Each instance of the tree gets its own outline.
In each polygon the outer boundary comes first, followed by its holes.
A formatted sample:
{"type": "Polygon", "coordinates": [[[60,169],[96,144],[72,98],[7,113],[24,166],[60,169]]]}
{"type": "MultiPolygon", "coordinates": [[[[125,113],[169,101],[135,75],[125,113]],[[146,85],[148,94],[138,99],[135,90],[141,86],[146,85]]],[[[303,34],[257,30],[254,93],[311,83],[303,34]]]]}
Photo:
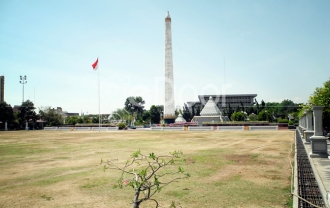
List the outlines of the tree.
{"type": "Polygon", "coordinates": [[[185,102],[183,107],[182,114],[182,115],[184,119],[188,122],[190,122],[192,118],[192,115],[189,109],[187,104],[185,102]]]}
{"type": "Polygon", "coordinates": [[[271,122],[273,121],[273,117],[270,111],[265,110],[261,110],[258,115],[258,120],[261,121],[267,121],[271,122]]]}
{"type": "Polygon", "coordinates": [[[152,105],[150,108],[149,113],[150,111],[151,121],[153,123],[160,123],[160,115],[163,114],[164,107],[162,106],[164,105],[157,105],[159,106],[152,105]]]}
{"type": "Polygon", "coordinates": [[[241,107],[243,112],[245,112],[245,110],[244,105],[242,101],[240,101],[241,107]]]}
{"type": "Polygon", "coordinates": [[[241,110],[239,105],[237,105],[235,111],[236,112],[240,112],[241,110]]]}
{"type": "Polygon", "coordinates": [[[4,126],[6,121],[8,123],[13,121],[14,119],[14,115],[13,110],[10,104],[9,106],[4,100],[4,102],[0,102],[0,121],[2,122],[2,126],[4,126]]]}
{"type": "Polygon", "coordinates": [[[316,106],[324,106],[323,113],[323,126],[327,127],[325,128],[330,128],[330,78],[329,80],[323,83],[323,87],[317,88],[316,88],[314,92],[310,97],[310,104],[316,106]]]}
{"type": "Polygon", "coordinates": [[[98,115],[93,115],[92,118],[92,123],[99,123],[100,118],[99,117],[98,115]]]}
{"type": "Polygon", "coordinates": [[[118,165],[112,160],[108,160],[105,162],[101,159],[101,164],[106,163],[103,168],[105,172],[106,169],[115,169],[121,171],[122,174],[117,182],[114,186],[114,188],[122,188],[127,186],[134,189],[133,208],[138,208],[141,203],[148,200],[152,200],[156,203],[156,207],[160,206],[159,205],[158,201],[152,197],[157,193],[161,191],[164,187],[174,182],[178,182],[178,180],[190,177],[189,174],[184,172],[183,168],[179,166],[177,170],[167,170],[165,173],[164,169],[180,161],[179,159],[182,157],[182,151],[175,151],[167,155],[163,155],[157,156],[153,153],[146,155],[142,154],[140,149],[132,154],[129,160],[122,166],[118,165]]]}
{"type": "Polygon", "coordinates": [[[283,100],[280,104],[280,112],[279,112],[283,117],[287,117],[288,114],[292,112],[296,112],[298,107],[298,104],[296,104],[292,101],[288,99],[283,100]]]}
{"type": "Polygon", "coordinates": [[[61,113],[57,112],[58,111],[54,109],[49,106],[45,107],[43,107],[39,108],[39,110],[40,118],[46,121],[47,122],[46,125],[49,126],[57,126],[62,124],[63,122],[63,118],[61,113]]]}
{"type": "Polygon", "coordinates": [[[255,97],[255,100],[254,105],[255,103],[254,112],[257,112],[255,113],[259,114],[260,110],[258,101],[257,101],[255,97]]]}
{"type": "Polygon", "coordinates": [[[193,106],[192,104],[192,117],[196,116],[200,116],[201,108],[201,104],[197,103],[196,102],[193,106]]]}
{"type": "Polygon", "coordinates": [[[36,122],[40,117],[41,116],[37,115],[35,111],[33,111],[31,117],[30,121],[31,120],[33,124],[33,128],[34,130],[34,126],[36,122]]]}
{"type": "Polygon", "coordinates": [[[245,108],[245,111],[248,115],[256,113],[254,111],[253,105],[250,106],[245,108]]]}
{"type": "Polygon", "coordinates": [[[142,119],[145,123],[149,123],[151,120],[151,115],[149,110],[145,110],[142,115],[142,119]]]}
{"type": "Polygon", "coordinates": [[[140,96],[134,97],[132,96],[127,98],[124,105],[125,105],[124,109],[130,113],[132,114],[136,114],[137,117],[141,117],[144,110],[144,106],[145,102],[140,96]]]}
{"type": "Polygon", "coordinates": [[[319,88],[317,87],[314,92],[313,95],[310,96],[310,103],[313,105],[318,105],[328,107],[330,107],[330,78],[329,80],[324,83],[323,82],[323,87],[319,88]]]}
{"type": "Polygon", "coordinates": [[[304,115],[306,111],[312,111],[312,105],[311,103],[308,103],[304,104],[300,104],[298,110],[299,108],[298,114],[297,112],[297,117],[299,118],[303,116],[304,115]]]}
{"type": "Polygon", "coordinates": [[[180,114],[182,114],[182,109],[181,111],[180,106],[176,106],[175,113],[176,117],[177,116],[180,114]]]}
{"type": "Polygon", "coordinates": [[[21,125],[30,120],[32,120],[34,124],[38,118],[38,117],[34,110],[35,108],[33,102],[30,101],[30,100],[26,100],[28,101],[23,102],[21,106],[20,106],[18,110],[19,110],[18,119],[19,117],[19,122],[21,125]]]}
{"type": "Polygon", "coordinates": [[[261,110],[264,110],[266,105],[264,101],[262,99],[261,104],[261,110]]]}
{"type": "Polygon", "coordinates": [[[191,109],[192,113],[191,111],[192,117],[192,118],[196,115],[195,108],[193,106],[191,109]]]}
{"type": "Polygon", "coordinates": [[[276,102],[268,102],[267,101],[266,106],[269,111],[271,108],[275,116],[280,115],[281,113],[281,107],[280,103],[276,102]]]}
{"type": "Polygon", "coordinates": [[[80,122],[78,122],[79,118],[78,116],[72,116],[70,117],[66,120],[67,125],[68,124],[75,125],[77,123],[81,123],[80,122]]]}
{"type": "Polygon", "coordinates": [[[129,112],[124,109],[118,109],[114,111],[111,114],[110,120],[113,120],[121,122],[128,121],[129,119],[129,112]]]}
{"type": "Polygon", "coordinates": [[[245,121],[247,116],[246,115],[244,112],[234,112],[231,116],[231,120],[234,121],[245,121]]]}
{"type": "Polygon", "coordinates": [[[252,113],[248,116],[249,121],[257,121],[258,120],[258,116],[256,114],[252,113]]]}
{"type": "Polygon", "coordinates": [[[85,116],[77,116],[76,124],[77,123],[81,124],[85,123],[89,123],[89,116],[87,115],[83,115],[85,116]]]}
{"type": "Polygon", "coordinates": [[[232,118],[231,117],[234,112],[234,111],[230,105],[230,104],[229,102],[228,109],[228,115],[227,113],[228,118],[232,118]]]}

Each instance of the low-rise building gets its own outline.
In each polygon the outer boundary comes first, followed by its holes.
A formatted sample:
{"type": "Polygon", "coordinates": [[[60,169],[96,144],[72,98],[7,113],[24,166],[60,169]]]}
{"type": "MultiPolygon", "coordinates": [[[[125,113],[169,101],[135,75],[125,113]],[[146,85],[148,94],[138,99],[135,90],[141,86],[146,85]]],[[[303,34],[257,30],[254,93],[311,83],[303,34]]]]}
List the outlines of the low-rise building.
{"type": "Polygon", "coordinates": [[[197,101],[187,102],[189,108],[192,113],[192,108],[201,110],[205,105],[208,101],[211,96],[213,100],[216,104],[219,109],[229,108],[229,106],[232,108],[236,108],[237,106],[241,106],[248,107],[253,105],[256,97],[257,97],[257,94],[227,94],[221,95],[198,95],[198,97],[199,101],[197,101]]]}

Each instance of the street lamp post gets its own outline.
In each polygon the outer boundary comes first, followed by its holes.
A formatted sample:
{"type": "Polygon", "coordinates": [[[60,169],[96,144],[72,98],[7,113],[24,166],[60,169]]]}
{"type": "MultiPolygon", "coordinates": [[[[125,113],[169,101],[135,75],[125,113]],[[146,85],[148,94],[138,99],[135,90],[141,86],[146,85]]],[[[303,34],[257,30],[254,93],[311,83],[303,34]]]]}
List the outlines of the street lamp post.
{"type": "Polygon", "coordinates": [[[24,101],[24,86],[27,82],[26,79],[27,81],[27,77],[25,74],[24,76],[20,76],[20,84],[24,85],[23,86],[23,99],[22,104],[24,101]]]}
{"type": "MultiPolygon", "coordinates": [[[[23,86],[23,96],[22,105],[24,101],[24,86],[27,82],[26,79],[27,81],[27,77],[25,74],[24,76],[20,76],[20,84],[24,85],[23,86]]],[[[26,120],[26,130],[28,130],[28,123],[26,120]]]]}

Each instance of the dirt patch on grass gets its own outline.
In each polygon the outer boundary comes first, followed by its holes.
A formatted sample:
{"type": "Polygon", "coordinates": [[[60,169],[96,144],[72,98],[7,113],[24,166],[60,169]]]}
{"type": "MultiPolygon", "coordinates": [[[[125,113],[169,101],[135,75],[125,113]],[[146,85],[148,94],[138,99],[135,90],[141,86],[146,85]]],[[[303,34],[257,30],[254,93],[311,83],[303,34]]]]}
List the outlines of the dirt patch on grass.
{"type": "Polygon", "coordinates": [[[238,163],[242,165],[246,165],[245,164],[250,162],[256,157],[258,156],[256,155],[257,156],[253,155],[250,155],[246,154],[242,155],[236,154],[231,154],[229,155],[225,155],[225,159],[229,161],[234,163],[238,163]]]}

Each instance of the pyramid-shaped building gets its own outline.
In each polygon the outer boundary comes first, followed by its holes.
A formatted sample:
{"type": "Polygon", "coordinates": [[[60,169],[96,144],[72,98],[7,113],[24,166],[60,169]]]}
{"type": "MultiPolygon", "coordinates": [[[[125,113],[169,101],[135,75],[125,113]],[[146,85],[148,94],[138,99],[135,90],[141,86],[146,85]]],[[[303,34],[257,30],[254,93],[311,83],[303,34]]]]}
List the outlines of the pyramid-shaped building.
{"type": "Polygon", "coordinates": [[[229,118],[226,116],[222,116],[222,114],[216,103],[214,101],[211,95],[209,98],[209,99],[202,110],[200,114],[200,116],[194,116],[193,121],[198,123],[199,126],[202,126],[203,122],[220,122],[229,121],[229,118]]]}
{"type": "Polygon", "coordinates": [[[221,116],[222,114],[220,110],[217,106],[212,97],[210,96],[209,100],[208,101],[202,110],[200,114],[202,116],[221,116]]]}
{"type": "Polygon", "coordinates": [[[179,114],[177,118],[175,119],[175,123],[183,123],[187,121],[183,118],[182,114],[179,114]]]}

